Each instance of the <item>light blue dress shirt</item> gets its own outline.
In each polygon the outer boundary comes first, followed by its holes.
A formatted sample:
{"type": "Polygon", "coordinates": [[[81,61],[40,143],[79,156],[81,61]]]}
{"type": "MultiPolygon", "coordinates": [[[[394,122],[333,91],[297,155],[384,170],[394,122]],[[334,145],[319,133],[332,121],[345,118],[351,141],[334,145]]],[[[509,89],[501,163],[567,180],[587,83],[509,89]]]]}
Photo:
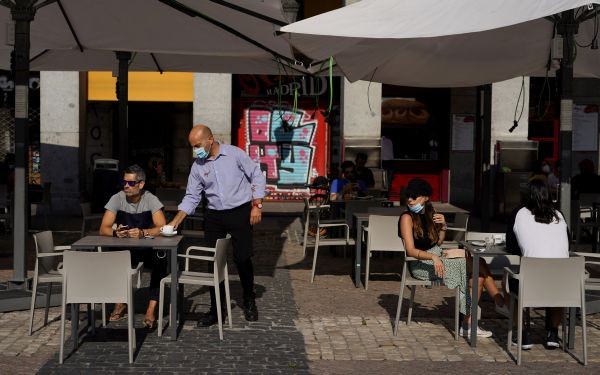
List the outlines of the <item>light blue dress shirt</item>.
{"type": "Polygon", "coordinates": [[[208,203],[208,209],[225,210],[235,208],[255,199],[262,199],[265,195],[266,181],[258,163],[254,162],[244,151],[237,147],[224,144],[219,144],[219,153],[216,157],[212,157],[202,160],[196,159],[191,168],[185,195],[178,209],[190,215],[194,212],[201,200],[201,194],[204,190],[208,203]]]}

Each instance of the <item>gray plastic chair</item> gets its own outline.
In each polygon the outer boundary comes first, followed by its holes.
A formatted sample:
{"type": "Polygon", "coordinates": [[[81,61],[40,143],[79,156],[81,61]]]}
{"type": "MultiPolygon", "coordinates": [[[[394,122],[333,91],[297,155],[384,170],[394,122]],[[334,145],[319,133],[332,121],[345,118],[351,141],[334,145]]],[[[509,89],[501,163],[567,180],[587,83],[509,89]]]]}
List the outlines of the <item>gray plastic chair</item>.
{"type": "Polygon", "coordinates": [[[456,213],[454,216],[454,220],[452,223],[448,223],[445,240],[442,245],[442,248],[454,248],[458,247],[458,241],[465,239],[468,227],[469,213],[456,213]]]}
{"type": "MultiPolygon", "coordinates": [[[[510,292],[510,311],[508,325],[507,352],[511,353],[513,314],[516,301],[518,310],[517,325],[517,364],[521,365],[522,326],[523,320],[523,309],[530,307],[571,307],[580,308],[583,333],[583,364],[587,365],[587,346],[585,300],[585,257],[576,257],[557,259],[522,257],[519,274],[514,273],[511,269],[505,268],[508,277],[519,280],[519,288],[518,295],[510,292]]],[[[563,351],[569,350],[565,344],[566,332],[566,322],[563,320],[563,351]]]]}
{"type": "MultiPolygon", "coordinates": [[[[140,290],[141,286],[142,272],[143,262],[138,262],[138,263],[135,269],[132,269],[132,271],[136,277],[136,281],[135,288],[140,290]]],[[[106,317],[107,316],[106,311],[106,305],[107,304],[103,303],[101,304],[102,326],[105,327],[107,326],[106,317]]],[[[103,251],[101,246],[99,246],[96,248],[98,252],[102,252],[103,251]]],[[[115,230],[116,228],[116,223],[114,226],[115,230]]]]}
{"type": "MultiPolygon", "coordinates": [[[[571,254],[586,258],[585,265],[588,266],[596,267],[600,266],[600,254],[594,253],[576,252],[571,253],[571,254]]],[[[586,291],[600,291],[600,278],[586,277],[585,282],[585,287],[586,291]]]]}
{"type": "Polygon", "coordinates": [[[36,251],[36,258],[32,290],[32,294],[30,311],[29,336],[33,331],[33,323],[38,287],[39,283],[47,283],[45,307],[44,326],[48,324],[48,315],[50,300],[52,292],[52,283],[63,283],[63,278],[57,268],[62,257],[64,250],[69,250],[71,246],[54,246],[52,231],[45,231],[39,233],[33,234],[36,251]]]}
{"type": "MultiPolygon", "coordinates": [[[[178,280],[180,284],[189,284],[215,287],[215,299],[220,302],[220,290],[219,286],[220,282],[224,282],[225,286],[226,299],[229,327],[232,328],[231,308],[229,282],[227,262],[227,250],[230,244],[230,235],[223,239],[218,239],[214,248],[192,246],[187,249],[185,255],[180,254],[179,257],[185,258],[185,270],[180,272],[178,280]],[[189,271],[190,260],[201,260],[213,262],[213,273],[208,273],[189,271]],[[191,255],[192,252],[198,252],[213,253],[212,256],[191,255]]],[[[164,285],[171,282],[171,276],[170,274],[161,280],[160,285],[159,307],[158,330],[158,336],[162,336],[163,322],[164,285]]],[[[221,304],[217,303],[217,312],[219,332],[220,339],[223,340],[223,332],[221,304]]]]}
{"type": "Polygon", "coordinates": [[[367,212],[370,214],[386,216],[399,216],[401,215],[407,210],[405,206],[393,207],[378,207],[374,206],[376,207],[368,207],[367,212]]]}
{"type": "MultiPolygon", "coordinates": [[[[409,325],[411,321],[413,304],[417,286],[444,286],[441,281],[437,281],[421,280],[413,278],[408,269],[408,262],[419,260],[415,258],[407,256],[405,252],[404,261],[402,267],[402,271],[401,282],[396,315],[395,319],[393,333],[396,337],[401,314],[405,286],[409,288],[411,292],[406,324],[409,325]]],[[[459,289],[455,287],[455,305],[454,314],[455,340],[458,340],[459,334],[459,319],[460,315],[459,308],[459,289]]],[[[401,250],[405,251],[404,243],[401,250]]]]}
{"type": "MultiPolygon", "coordinates": [[[[314,238],[309,238],[309,230],[311,221],[316,224],[318,218],[316,218],[322,214],[322,210],[330,210],[330,204],[314,204],[310,203],[309,198],[303,198],[304,204],[304,214],[303,212],[304,220],[303,247],[303,257],[307,256],[306,255],[306,250],[308,246],[314,247],[315,243],[314,238]]],[[[324,220],[319,218],[319,222],[323,224],[326,223],[341,223],[345,222],[345,219],[330,219],[324,220]]]]}
{"type": "Polygon", "coordinates": [[[137,271],[130,268],[130,251],[94,252],[85,252],[65,251],[63,257],[63,266],[62,270],[64,286],[63,290],[60,351],[59,360],[63,364],[66,304],[83,303],[89,304],[102,303],[126,303],[128,307],[128,337],[129,363],[133,363],[133,352],[136,346],[135,332],[133,322],[134,318],[133,287],[132,277],[137,271]]]}
{"type": "MultiPolygon", "coordinates": [[[[346,247],[355,245],[355,240],[350,237],[350,227],[347,223],[331,222],[320,219],[321,214],[316,213],[316,228],[314,248],[313,262],[311,276],[311,283],[313,283],[315,275],[317,258],[319,247],[328,246],[342,246],[346,247]],[[341,237],[333,237],[321,238],[321,228],[343,228],[343,233],[341,237]]],[[[320,205],[319,209],[323,209],[325,207],[320,205]]]]}
{"type": "Polygon", "coordinates": [[[82,218],[81,237],[83,238],[86,233],[87,223],[90,222],[98,221],[98,222],[102,220],[103,214],[93,214],[91,208],[91,204],[88,202],[81,202],[80,205],[82,214],[82,218]]]}
{"type": "Polygon", "coordinates": [[[405,252],[404,246],[401,238],[397,235],[399,216],[369,215],[368,227],[363,228],[366,233],[368,231],[366,257],[365,280],[365,290],[368,290],[369,277],[370,273],[370,263],[371,253],[375,251],[396,252],[405,252]]]}

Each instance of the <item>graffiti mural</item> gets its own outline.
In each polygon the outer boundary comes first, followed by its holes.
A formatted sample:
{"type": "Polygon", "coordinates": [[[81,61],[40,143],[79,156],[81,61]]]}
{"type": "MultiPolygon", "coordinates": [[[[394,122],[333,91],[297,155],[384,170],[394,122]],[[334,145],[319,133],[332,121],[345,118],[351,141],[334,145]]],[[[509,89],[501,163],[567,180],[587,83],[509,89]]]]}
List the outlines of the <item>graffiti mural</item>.
{"type": "Polygon", "coordinates": [[[272,199],[289,197],[290,193],[305,193],[307,184],[324,169],[315,167],[316,145],[316,135],[319,128],[319,122],[311,112],[301,109],[295,110],[271,108],[265,106],[259,108],[253,107],[245,110],[245,148],[251,158],[260,164],[265,174],[272,199]]]}

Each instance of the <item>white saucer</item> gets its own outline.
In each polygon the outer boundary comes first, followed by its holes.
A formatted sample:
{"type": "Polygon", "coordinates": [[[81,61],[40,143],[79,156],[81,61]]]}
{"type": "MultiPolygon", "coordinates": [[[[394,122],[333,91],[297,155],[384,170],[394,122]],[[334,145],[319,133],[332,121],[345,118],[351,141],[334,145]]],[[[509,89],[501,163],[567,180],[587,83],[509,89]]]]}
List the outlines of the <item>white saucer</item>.
{"type": "Polygon", "coordinates": [[[477,246],[484,246],[486,245],[485,241],[477,240],[472,240],[474,241],[469,241],[472,245],[477,246]]]}
{"type": "Polygon", "coordinates": [[[177,231],[172,232],[174,233],[169,234],[161,232],[161,236],[170,237],[177,235],[177,231]]]}

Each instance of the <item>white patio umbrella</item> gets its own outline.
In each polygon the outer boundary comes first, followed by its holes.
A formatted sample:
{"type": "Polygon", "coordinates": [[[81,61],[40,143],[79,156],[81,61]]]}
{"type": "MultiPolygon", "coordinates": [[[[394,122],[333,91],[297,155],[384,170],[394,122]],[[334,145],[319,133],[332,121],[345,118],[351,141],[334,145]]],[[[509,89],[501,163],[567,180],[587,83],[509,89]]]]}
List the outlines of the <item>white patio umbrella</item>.
{"type": "MultiPolygon", "coordinates": [[[[31,38],[30,53],[32,70],[112,70],[116,65],[113,51],[134,51],[138,56],[131,61],[130,70],[190,71],[236,73],[265,73],[276,74],[282,70],[279,62],[293,65],[294,59],[287,43],[275,36],[275,32],[288,22],[284,18],[280,0],[247,1],[235,0],[206,0],[202,1],[186,0],[79,0],[41,1],[30,1],[42,5],[37,11],[31,25],[31,38]]],[[[6,69],[10,67],[9,58],[12,48],[3,44],[0,48],[0,67],[6,69]]],[[[10,9],[0,2],[0,24],[6,24],[12,21],[10,9]]],[[[5,26],[0,31],[0,40],[10,40],[5,26]]]]}
{"type": "MultiPolygon", "coordinates": [[[[564,11],[599,2],[587,0],[538,0],[534,1],[512,0],[491,1],[465,0],[442,1],[434,0],[363,0],[351,5],[288,25],[281,29],[282,36],[297,49],[312,59],[319,60],[332,56],[349,81],[366,80],[407,86],[430,87],[449,87],[472,86],[500,81],[522,75],[543,75],[550,56],[554,29],[554,23],[546,18],[564,11]]],[[[579,49],[574,68],[576,75],[600,77],[600,51],[579,49]]],[[[598,32],[594,28],[594,20],[590,19],[580,27],[577,39],[580,44],[588,44],[598,32]]]]}
{"type": "MultiPolygon", "coordinates": [[[[15,148],[16,160],[14,206],[14,282],[25,281],[25,247],[27,231],[25,209],[27,200],[25,184],[27,139],[27,85],[30,68],[49,70],[115,70],[115,51],[134,52],[132,61],[122,60],[119,71],[125,81],[127,70],[156,70],[246,73],[280,73],[280,60],[287,64],[295,62],[287,43],[274,35],[285,23],[280,0],[125,0],[0,0],[0,40],[15,45],[15,148]],[[14,27],[14,35],[8,31],[13,18],[18,19],[14,27]]],[[[9,68],[12,46],[0,45],[0,67],[9,68]]],[[[127,91],[120,89],[125,96],[127,91]]]]}

